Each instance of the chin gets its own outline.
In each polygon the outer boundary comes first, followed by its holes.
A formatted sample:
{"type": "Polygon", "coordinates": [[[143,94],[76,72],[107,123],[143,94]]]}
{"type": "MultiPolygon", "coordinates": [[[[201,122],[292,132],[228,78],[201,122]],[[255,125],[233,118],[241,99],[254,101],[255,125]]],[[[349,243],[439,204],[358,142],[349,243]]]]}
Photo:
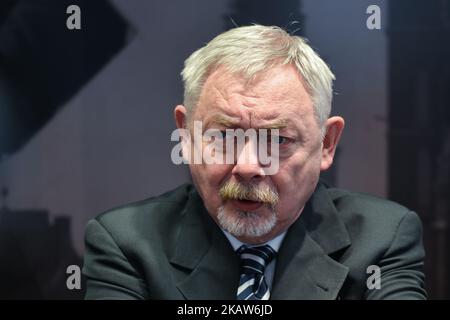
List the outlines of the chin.
{"type": "Polygon", "coordinates": [[[235,237],[258,238],[268,234],[273,230],[277,223],[277,216],[274,210],[267,212],[269,213],[252,211],[242,211],[235,209],[226,208],[224,205],[218,208],[217,220],[219,225],[235,237]]]}

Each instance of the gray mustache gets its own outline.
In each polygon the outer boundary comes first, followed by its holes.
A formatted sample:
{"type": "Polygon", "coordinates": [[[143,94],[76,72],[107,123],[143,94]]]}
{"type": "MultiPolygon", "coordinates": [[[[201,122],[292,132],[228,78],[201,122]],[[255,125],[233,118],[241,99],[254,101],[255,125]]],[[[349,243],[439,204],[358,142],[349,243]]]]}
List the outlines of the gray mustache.
{"type": "Polygon", "coordinates": [[[272,206],[276,206],[279,201],[279,197],[278,193],[267,185],[258,186],[253,184],[249,185],[233,182],[228,181],[219,189],[219,194],[223,200],[247,200],[261,202],[269,204],[272,206]]]}

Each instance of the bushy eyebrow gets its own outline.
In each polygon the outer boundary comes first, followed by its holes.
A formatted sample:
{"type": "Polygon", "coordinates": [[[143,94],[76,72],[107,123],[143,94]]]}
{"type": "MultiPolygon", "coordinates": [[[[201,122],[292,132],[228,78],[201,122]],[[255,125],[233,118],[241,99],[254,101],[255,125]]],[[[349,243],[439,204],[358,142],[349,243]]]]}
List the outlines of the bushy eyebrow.
{"type": "Polygon", "coordinates": [[[215,115],[212,120],[212,122],[222,125],[229,128],[236,127],[239,125],[239,121],[232,119],[234,118],[223,116],[225,115],[215,115]]]}
{"type": "Polygon", "coordinates": [[[285,119],[277,119],[275,120],[260,127],[260,128],[265,129],[283,129],[287,127],[289,122],[289,120],[285,119]]]}
{"type": "MultiPolygon", "coordinates": [[[[222,115],[215,115],[212,120],[212,122],[216,123],[225,127],[230,128],[238,127],[240,122],[236,120],[230,117],[229,117],[222,115]]],[[[263,129],[281,129],[286,128],[290,120],[286,119],[276,119],[273,121],[268,123],[258,127],[258,128],[263,129]]]]}

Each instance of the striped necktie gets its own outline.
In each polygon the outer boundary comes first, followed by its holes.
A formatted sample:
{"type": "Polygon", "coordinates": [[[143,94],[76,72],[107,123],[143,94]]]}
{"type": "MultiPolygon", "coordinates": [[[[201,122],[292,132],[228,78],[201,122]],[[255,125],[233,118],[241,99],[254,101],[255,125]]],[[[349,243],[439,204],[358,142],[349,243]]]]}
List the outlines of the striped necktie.
{"type": "Polygon", "coordinates": [[[250,247],[244,245],[239,248],[237,252],[240,256],[241,260],[241,273],[239,285],[237,293],[237,300],[268,300],[270,296],[269,288],[265,280],[264,272],[266,265],[268,265],[276,253],[269,245],[250,247]]]}

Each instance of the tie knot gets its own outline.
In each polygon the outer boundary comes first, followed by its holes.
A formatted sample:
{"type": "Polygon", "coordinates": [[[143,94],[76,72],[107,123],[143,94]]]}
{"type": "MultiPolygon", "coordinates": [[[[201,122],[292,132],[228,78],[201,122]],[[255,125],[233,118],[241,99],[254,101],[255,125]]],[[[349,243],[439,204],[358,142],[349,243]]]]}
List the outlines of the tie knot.
{"type": "Polygon", "coordinates": [[[242,273],[249,274],[264,274],[264,270],[266,266],[271,262],[274,257],[276,253],[269,245],[250,247],[243,245],[238,249],[238,253],[241,259],[241,265],[242,273]]]}

